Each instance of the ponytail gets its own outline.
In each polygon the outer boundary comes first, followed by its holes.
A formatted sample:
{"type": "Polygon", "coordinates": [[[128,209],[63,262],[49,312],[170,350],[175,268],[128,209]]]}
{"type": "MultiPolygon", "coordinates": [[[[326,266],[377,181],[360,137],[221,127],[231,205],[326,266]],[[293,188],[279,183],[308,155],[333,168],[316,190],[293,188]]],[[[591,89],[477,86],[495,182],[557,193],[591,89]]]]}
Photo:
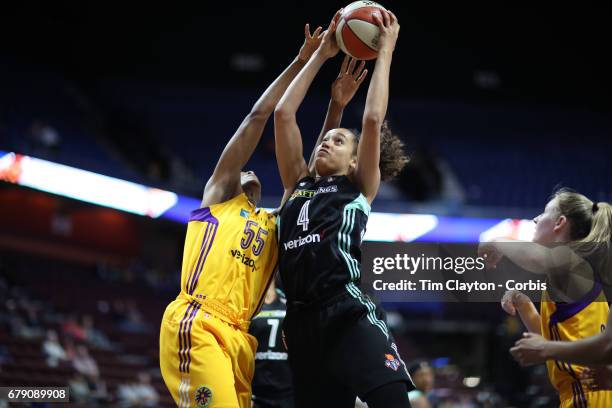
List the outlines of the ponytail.
{"type": "Polygon", "coordinates": [[[612,205],[605,202],[595,202],[592,206],[592,225],[589,233],[581,242],[587,242],[604,243],[609,246],[612,242],[612,205]]]}
{"type": "Polygon", "coordinates": [[[580,256],[584,258],[590,258],[597,263],[596,267],[601,278],[608,284],[612,284],[612,257],[610,252],[612,244],[612,205],[606,202],[593,202],[583,195],[568,189],[563,189],[556,192],[553,196],[558,199],[558,204],[561,214],[568,218],[570,226],[571,248],[580,256]]]}

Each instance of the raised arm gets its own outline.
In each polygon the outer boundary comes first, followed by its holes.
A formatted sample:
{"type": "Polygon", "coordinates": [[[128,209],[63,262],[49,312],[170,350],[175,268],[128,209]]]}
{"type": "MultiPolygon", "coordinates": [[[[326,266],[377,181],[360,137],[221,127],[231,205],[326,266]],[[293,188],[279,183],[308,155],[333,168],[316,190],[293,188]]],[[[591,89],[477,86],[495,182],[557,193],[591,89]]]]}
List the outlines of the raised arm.
{"type": "Polygon", "coordinates": [[[374,15],[380,30],[378,55],[368,91],[363,119],[361,136],[357,152],[357,166],[355,170],[355,179],[361,191],[370,203],[374,200],[380,184],[381,177],[379,168],[380,154],[380,142],[381,128],[386,114],[388,101],[390,68],[392,56],[400,29],[396,16],[390,12],[381,11],[382,16],[374,15]]]}
{"type": "Polygon", "coordinates": [[[557,276],[562,275],[564,287],[555,287],[557,296],[565,296],[564,301],[571,301],[579,299],[591,290],[594,280],[594,273],[589,263],[582,258],[567,245],[561,245],[551,248],[532,242],[504,239],[496,239],[492,241],[480,243],[478,250],[479,256],[484,256],[487,268],[494,268],[504,256],[521,268],[532,273],[551,277],[553,282],[558,281],[557,276]]]}
{"type": "Polygon", "coordinates": [[[303,145],[300,131],[296,121],[296,113],[316,75],[326,61],[337,54],[339,49],[335,41],[335,29],[341,11],[338,11],[325,32],[320,46],[305,66],[296,77],[282,97],[275,110],[274,117],[276,156],[283,185],[286,190],[291,190],[299,179],[308,174],[308,168],[303,155],[303,145]]]}
{"type": "Polygon", "coordinates": [[[359,87],[363,83],[368,71],[365,67],[365,61],[361,61],[356,70],[356,60],[346,55],[342,63],[339,75],[333,83],[331,89],[331,97],[324,123],[318,138],[311,153],[308,165],[310,175],[315,175],[314,164],[314,160],[317,146],[321,143],[324,136],[330,130],[340,127],[340,125],[344,109],[352,99],[359,87]]]}
{"type": "Polygon", "coordinates": [[[485,256],[488,267],[495,268],[497,264],[504,256],[520,267],[535,274],[548,274],[552,271],[556,271],[564,273],[568,273],[573,270],[584,261],[570,248],[564,245],[551,248],[529,241],[523,241],[508,239],[494,239],[494,240],[480,243],[478,251],[480,256],[485,256]]]}
{"type": "Polygon", "coordinates": [[[241,192],[240,177],[240,172],[253,153],[262,135],[266,122],[274,110],[275,106],[291,82],[317,49],[322,39],[321,27],[317,28],[311,36],[308,23],[305,27],[305,40],[296,58],[266,90],[253,106],[250,113],[246,116],[237,130],[227,144],[220,157],[213,174],[208,181],[204,190],[202,203],[203,207],[222,202],[235,196],[241,192]]]}

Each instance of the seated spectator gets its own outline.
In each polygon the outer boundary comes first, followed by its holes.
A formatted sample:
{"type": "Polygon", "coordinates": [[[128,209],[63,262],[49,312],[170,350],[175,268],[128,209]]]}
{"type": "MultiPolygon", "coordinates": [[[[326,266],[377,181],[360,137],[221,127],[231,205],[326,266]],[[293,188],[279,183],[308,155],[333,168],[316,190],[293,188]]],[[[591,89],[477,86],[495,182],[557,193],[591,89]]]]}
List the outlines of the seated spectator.
{"type": "Polygon", "coordinates": [[[111,306],[110,315],[114,322],[120,324],[123,322],[126,317],[126,308],[124,302],[118,299],[113,301],[111,306]]]}
{"type": "Polygon", "coordinates": [[[59,363],[67,360],[66,352],[59,342],[57,334],[54,330],[48,330],[47,335],[42,347],[44,353],[47,358],[46,360],[48,367],[57,367],[59,363]]]}
{"type": "Polygon", "coordinates": [[[43,330],[43,326],[40,320],[38,310],[36,306],[32,303],[28,303],[25,309],[26,314],[25,318],[25,322],[28,327],[35,329],[43,330]]]}
{"type": "Polygon", "coordinates": [[[67,337],[65,338],[64,339],[64,350],[68,361],[73,361],[76,356],[76,349],[74,343],[74,342],[71,338],[67,337]]]}
{"type": "Polygon", "coordinates": [[[31,327],[27,325],[22,317],[18,316],[11,316],[10,319],[11,332],[13,336],[25,339],[32,339],[41,338],[43,335],[43,331],[38,327],[31,327]]]}
{"type": "Polygon", "coordinates": [[[97,364],[93,358],[89,354],[87,347],[83,345],[78,345],[76,348],[76,355],[73,360],[73,366],[77,372],[84,375],[90,383],[95,383],[99,376],[99,369],[97,364]]]}
{"type": "Polygon", "coordinates": [[[70,379],[68,383],[70,389],[70,393],[71,399],[75,402],[83,403],[88,401],[90,396],[90,389],[88,384],[86,380],[82,374],[75,374],[75,376],[70,379]]]}
{"type": "Polygon", "coordinates": [[[106,336],[102,332],[98,330],[94,327],[94,321],[92,315],[84,315],[82,322],[82,327],[85,333],[86,339],[89,344],[95,347],[105,349],[111,349],[112,347],[110,342],[106,336]]]}
{"type": "Polygon", "coordinates": [[[417,408],[430,408],[432,405],[429,399],[429,394],[433,388],[434,384],[434,372],[429,363],[425,360],[417,360],[408,367],[408,371],[415,385],[416,389],[409,393],[409,399],[412,407],[417,408]]]}
{"type": "Polygon", "coordinates": [[[159,397],[155,389],[151,384],[151,379],[149,374],[145,372],[138,373],[138,383],[124,384],[119,386],[118,392],[118,396],[121,406],[135,406],[152,407],[156,406],[159,399],[159,397]]]}
{"type": "Polygon", "coordinates": [[[83,327],[79,325],[74,315],[70,315],[66,320],[62,327],[65,334],[71,337],[78,342],[82,342],[86,341],[86,333],[83,327]]]}
{"type": "Polygon", "coordinates": [[[103,406],[105,406],[110,403],[113,399],[107,388],[106,382],[100,378],[92,385],[91,395],[91,399],[103,406]]]}
{"type": "Polygon", "coordinates": [[[131,333],[144,333],[150,331],[150,327],[145,323],[143,318],[140,312],[137,308],[135,302],[128,302],[126,306],[124,320],[120,323],[120,327],[123,331],[131,333]]]}

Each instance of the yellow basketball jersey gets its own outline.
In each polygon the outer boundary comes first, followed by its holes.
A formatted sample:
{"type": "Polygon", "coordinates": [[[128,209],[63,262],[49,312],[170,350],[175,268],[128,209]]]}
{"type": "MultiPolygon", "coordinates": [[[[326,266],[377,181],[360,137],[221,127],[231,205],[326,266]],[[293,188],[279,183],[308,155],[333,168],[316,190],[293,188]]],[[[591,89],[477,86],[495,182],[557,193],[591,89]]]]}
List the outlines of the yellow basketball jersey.
{"type": "Polygon", "coordinates": [[[242,326],[246,329],[251,318],[257,310],[272,276],[277,263],[278,245],[276,230],[276,217],[262,209],[256,209],[244,193],[227,201],[193,211],[188,224],[184,249],[181,280],[181,297],[195,300],[202,305],[202,309],[211,312],[232,324],[242,326]]]}
{"type": "MultiPolygon", "coordinates": [[[[542,336],[550,340],[565,341],[574,341],[598,334],[605,329],[609,311],[609,307],[601,285],[596,281],[592,290],[579,301],[571,303],[561,303],[552,301],[548,292],[544,292],[541,304],[542,336]]],[[[567,406],[586,407],[593,396],[587,387],[580,381],[580,374],[584,371],[585,367],[549,359],[546,363],[551,384],[559,391],[562,406],[565,400],[567,406]]],[[[607,391],[600,391],[596,393],[610,393],[607,391]]]]}

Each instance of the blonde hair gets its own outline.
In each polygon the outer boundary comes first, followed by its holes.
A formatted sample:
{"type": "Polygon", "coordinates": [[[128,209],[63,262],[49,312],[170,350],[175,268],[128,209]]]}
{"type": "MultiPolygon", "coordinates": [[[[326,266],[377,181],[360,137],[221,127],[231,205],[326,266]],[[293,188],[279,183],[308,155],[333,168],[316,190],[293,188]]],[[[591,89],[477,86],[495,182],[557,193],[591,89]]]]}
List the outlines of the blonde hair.
{"type": "Polygon", "coordinates": [[[609,203],[603,202],[593,202],[585,196],[579,193],[566,189],[561,189],[554,194],[554,198],[556,198],[558,207],[562,215],[566,217],[570,223],[570,240],[585,243],[605,243],[609,245],[612,240],[612,207],[609,203]]]}
{"type": "MultiPolygon", "coordinates": [[[[557,204],[561,214],[565,216],[569,222],[570,239],[572,242],[571,246],[580,256],[589,256],[597,252],[603,251],[600,267],[607,268],[612,265],[609,255],[612,242],[612,205],[606,202],[593,202],[584,195],[568,189],[561,189],[555,193],[553,197],[557,199],[557,204]]],[[[603,273],[605,269],[600,269],[601,275],[605,275],[607,280],[612,277],[609,273],[603,273]]]]}

